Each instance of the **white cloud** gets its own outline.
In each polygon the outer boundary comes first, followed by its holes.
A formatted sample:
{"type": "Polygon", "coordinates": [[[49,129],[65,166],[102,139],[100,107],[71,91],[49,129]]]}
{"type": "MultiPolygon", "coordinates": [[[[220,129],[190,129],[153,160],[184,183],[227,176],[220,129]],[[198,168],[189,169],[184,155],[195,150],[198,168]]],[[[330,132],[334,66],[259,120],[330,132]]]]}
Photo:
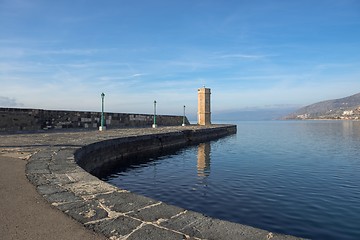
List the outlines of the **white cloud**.
{"type": "Polygon", "coordinates": [[[3,58],[17,58],[33,56],[41,56],[62,55],[87,56],[89,56],[99,54],[110,53],[115,51],[118,49],[112,48],[81,48],[73,49],[69,48],[59,49],[39,49],[35,47],[34,48],[22,47],[3,47],[1,48],[0,49],[0,57],[3,58]]]}
{"type": "Polygon", "coordinates": [[[18,102],[15,98],[11,98],[2,96],[0,96],[0,106],[3,107],[22,107],[23,105],[23,104],[18,102]]]}
{"type": "Polygon", "coordinates": [[[358,62],[352,62],[350,63],[323,63],[315,65],[314,69],[317,70],[323,70],[334,69],[355,68],[360,69],[360,63],[358,62]]]}
{"type": "Polygon", "coordinates": [[[225,55],[222,55],[217,58],[224,58],[222,59],[229,58],[236,58],[252,60],[264,59],[265,58],[269,56],[263,55],[259,55],[243,54],[229,54],[225,55]]]}
{"type": "Polygon", "coordinates": [[[128,77],[133,78],[138,77],[146,75],[147,74],[138,73],[136,74],[134,74],[128,77]]]}
{"type": "Polygon", "coordinates": [[[24,49],[20,48],[0,48],[0,58],[20,58],[25,56],[26,55],[26,51],[24,49]]]}

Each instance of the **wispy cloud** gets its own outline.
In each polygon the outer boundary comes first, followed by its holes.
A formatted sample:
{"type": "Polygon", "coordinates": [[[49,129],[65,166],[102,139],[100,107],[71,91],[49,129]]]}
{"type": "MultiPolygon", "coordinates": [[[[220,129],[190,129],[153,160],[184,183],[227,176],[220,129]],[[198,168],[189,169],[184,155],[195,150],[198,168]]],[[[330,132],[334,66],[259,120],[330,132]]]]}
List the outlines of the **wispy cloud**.
{"type": "Polygon", "coordinates": [[[18,102],[15,98],[11,98],[2,96],[0,96],[0,106],[11,107],[20,107],[24,106],[23,104],[18,102]]]}
{"type": "Polygon", "coordinates": [[[59,49],[57,50],[28,50],[25,52],[29,55],[91,55],[96,53],[100,51],[97,49],[59,49]]]}
{"type": "Polygon", "coordinates": [[[349,68],[357,67],[359,70],[360,63],[358,62],[352,62],[350,63],[325,63],[319,64],[315,66],[315,69],[320,70],[332,69],[337,68],[349,68]]]}
{"type": "Polygon", "coordinates": [[[134,74],[130,76],[129,77],[129,78],[133,78],[140,77],[145,75],[147,74],[141,73],[138,73],[134,74]]]}
{"type": "Polygon", "coordinates": [[[143,14],[139,14],[139,6],[131,3],[111,3],[104,7],[101,3],[84,5],[80,2],[60,1],[51,4],[46,1],[0,0],[0,20],[2,28],[0,35],[0,85],[4,97],[11,97],[2,101],[13,105],[21,101],[29,107],[95,109],[99,106],[99,95],[103,90],[106,95],[107,107],[117,111],[141,112],[152,109],[152,100],[158,99],[160,111],[169,112],[176,106],[185,104],[196,111],[196,90],[204,84],[212,89],[213,105],[215,109],[282,104],[310,103],[320,98],[325,99],[335,94],[346,95],[346,90],[360,89],[360,64],[356,29],[360,14],[354,10],[359,5],[347,0],[349,7],[341,6],[333,0],[328,4],[313,4],[308,1],[284,4],[229,3],[225,4],[212,2],[194,4],[190,9],[182,1],[177,1],[169,13],[171,18],[160,9],[157,4],[145,3],[140,7],[143,14]],[[168,26],[177,25],[176,32],[168,26]],[[344,16],[339,16],[338,8],[342,10],[344,16]],[[186,20],[183,9],[187,9],[186,20]]]}
{"type": "Polygon", "coordinates": [[[17,57],[40,56],[62,55],[87,56],[88,56],[113,52],[117,49],[113,48],[87,48],[81,49],[83,48],[73,49],[36,49],[17,47],[3,47],[1,48],[0,49],[0,57],[7,57],[12,58],[17,57]]]}
{"type": "Polygon", "coordinates": [[[8,58],[12,59],[13,58],[17,58],[24,57],[26,52],[24,49],[20,48],[15,48],[10,47],[6,48],[0,48],[0,58],[8,58]]]}
{"type": "Polygon", "coordinates": [[[137,79],[135,78],[145,75],[143,74],[132,74],[134,75],[120,76],[102,76],[98,77],[99,80],[105,82],[116,82],[120,81],[124,83],[125,84],[140,82],[133,79],[137,79]],[[128,81],[131,80],[131,82],[128,81]],[[124,81],[125,80],[127,81],[124,81]]]}
{"type": "Polygon", "coordinates": [[[254,60],[263,59],[268,57],[270,56],[264,55],[259,55],[243,54],[224,54],[226,55],[221,55],[216,58],[220,58],[224,59],[229,58],[236,58],[243,59],[254,60]]]}

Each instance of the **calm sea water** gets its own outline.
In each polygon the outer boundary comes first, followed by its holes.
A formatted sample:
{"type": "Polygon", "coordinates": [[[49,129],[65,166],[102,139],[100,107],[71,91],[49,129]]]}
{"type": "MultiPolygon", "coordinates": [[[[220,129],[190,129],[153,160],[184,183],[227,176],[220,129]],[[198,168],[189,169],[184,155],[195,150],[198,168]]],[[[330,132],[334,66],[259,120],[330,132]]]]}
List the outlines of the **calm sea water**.
{"type": "Polygon", "coordinates": [[[252,226],[276,232],[314,239],[360,239],[360,122],[342,121],[272,121],[267,122],[237,122],[238,133],[222,139],[182,149],[170,155],[152,158],[146,163],[126,168],[120,168],[102,179],[105,181],[136,193],[142,194],[167,203],[200,212],[209,216],[252,226]]]}

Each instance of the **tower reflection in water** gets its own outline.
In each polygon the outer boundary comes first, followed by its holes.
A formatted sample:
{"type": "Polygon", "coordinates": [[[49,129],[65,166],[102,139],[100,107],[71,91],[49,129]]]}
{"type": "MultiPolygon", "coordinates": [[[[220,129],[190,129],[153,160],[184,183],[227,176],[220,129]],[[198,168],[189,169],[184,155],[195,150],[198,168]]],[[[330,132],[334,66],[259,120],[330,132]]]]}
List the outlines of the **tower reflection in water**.
{"type": "Polygon", "coordinates": [[[206,177],[210,175],[210,154],[211,150],[210,143],[202,143],[198,146],[197,165],[197,173],[199,177],[206,177]]]}

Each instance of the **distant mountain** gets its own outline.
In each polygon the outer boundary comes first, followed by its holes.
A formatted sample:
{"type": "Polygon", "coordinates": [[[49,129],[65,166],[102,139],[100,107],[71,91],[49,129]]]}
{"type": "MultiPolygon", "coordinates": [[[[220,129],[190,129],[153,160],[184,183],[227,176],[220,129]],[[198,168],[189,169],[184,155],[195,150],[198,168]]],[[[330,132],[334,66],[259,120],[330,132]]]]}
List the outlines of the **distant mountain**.
{"type": "Polygon", "coordinates": [[[262,121],[275,120],[280,118],[285,115],[290,113],[296,110],[296,108],[292,107],[288,107],[284,108],[265,108],[261,109],[257,108],[251,109],[242,109],[230,111],[217,111],[213,112],[213,114],[212,118],[214,121],[218,120],[225,121],[229,120],[234,121],[255,121],[253,120],[262,121]]]}
{"type": "Polygon", "coordinates": [[[302,108],[282,118],[283,119],[360,119],[360,93],[354,95],[340,99],[330,100],[319,102],[302,108]]]}

